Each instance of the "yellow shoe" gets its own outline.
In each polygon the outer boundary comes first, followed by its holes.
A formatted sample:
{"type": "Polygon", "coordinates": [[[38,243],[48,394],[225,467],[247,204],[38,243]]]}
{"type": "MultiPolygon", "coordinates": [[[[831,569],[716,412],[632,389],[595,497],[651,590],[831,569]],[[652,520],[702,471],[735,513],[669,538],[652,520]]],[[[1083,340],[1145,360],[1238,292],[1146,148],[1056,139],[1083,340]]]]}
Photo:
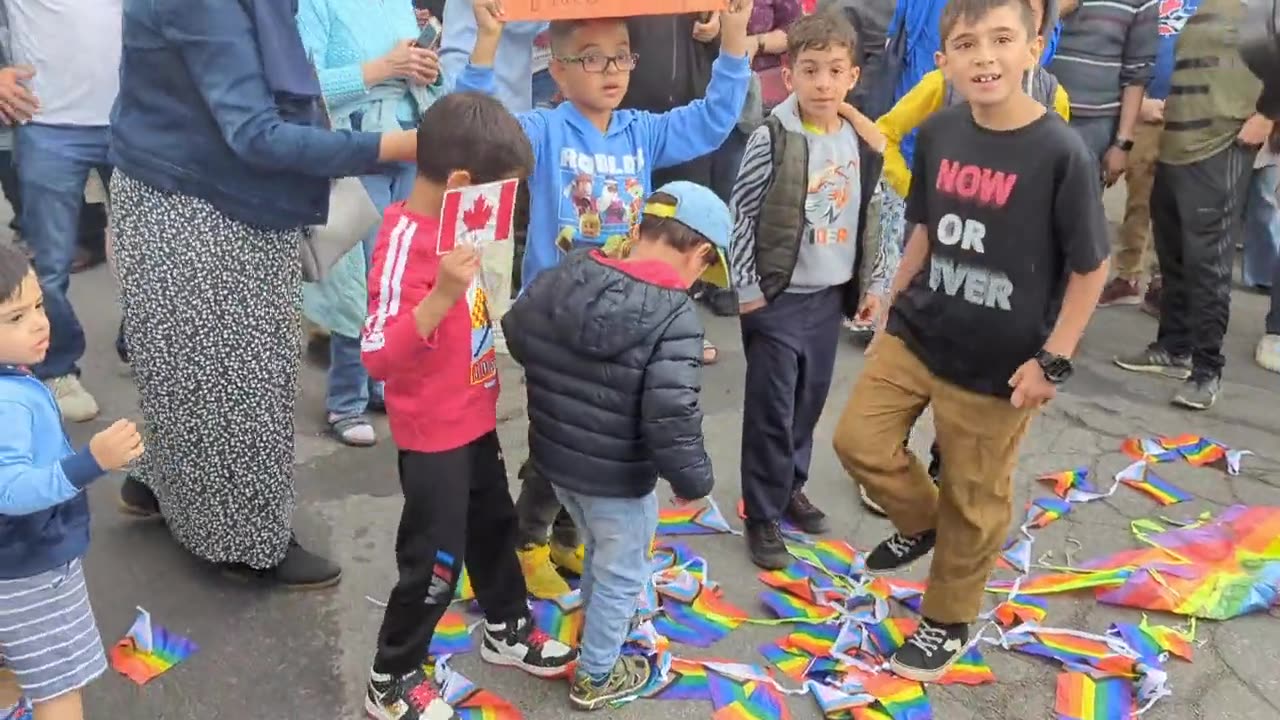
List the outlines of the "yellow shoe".
{"type": "Polygon", "coordinates": [[[565,580],[559,575],[550,559],[550,547],[545,544],[529,546],[518,550],[518,557],[525,580],[528,592],[538,599],[554,599],[572,591],[565,580]]]}
{"type": "Polygon", "coordinates": [[[581,577],[584,571],[585,547],[581,544],[572,548],[552,542],[550,546],[550,561],[560,569],[573,575],[581,577]]]}

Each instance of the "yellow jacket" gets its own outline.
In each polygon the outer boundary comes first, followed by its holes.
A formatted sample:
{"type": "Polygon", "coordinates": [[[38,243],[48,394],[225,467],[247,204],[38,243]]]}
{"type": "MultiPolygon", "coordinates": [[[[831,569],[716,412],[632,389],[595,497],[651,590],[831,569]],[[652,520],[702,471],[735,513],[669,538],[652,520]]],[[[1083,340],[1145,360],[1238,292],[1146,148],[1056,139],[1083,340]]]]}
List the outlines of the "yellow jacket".
{"type": "MultiPolygon", "coordinates": [[[[885,137],[883,178],[896,193],[905,198],[910,188],[911,172],[901,151],[900,144],[902,139],[942,107],[945,99],[946,87],[944,76],[939,69],[928,73],[882,117],[876,122],[876,126],[885,137]]],[[[1054,110],[1064,118],[1069,120],[1069,102],[1066,90],[1059,83],[1054,98],[1054,110]]]]}

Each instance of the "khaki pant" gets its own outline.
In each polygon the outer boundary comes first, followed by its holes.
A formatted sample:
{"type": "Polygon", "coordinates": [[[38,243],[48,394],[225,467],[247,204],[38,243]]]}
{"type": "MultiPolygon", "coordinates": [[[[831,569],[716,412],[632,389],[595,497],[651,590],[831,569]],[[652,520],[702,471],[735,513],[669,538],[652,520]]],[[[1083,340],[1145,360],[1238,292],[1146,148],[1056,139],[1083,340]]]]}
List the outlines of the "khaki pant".
{"type": "Polygon", "coordinates": [[[1150,263],[1153,276],[1159,272],[1155,265],[1151,227],[1150,201],[1163,123],[1138,123],[1135,127],[1134,146],[1130,152],[1125,173],[1127,197],[1124,220],[1119,230],[1113,252],[1113,262],[1117,277],[1127,280],[1139,280],[1150,263]]]}
{"type": "Polygon", "coordinates": [[[1007,399],[972,392],[936,378],[899,338],[886,334],[876,340],[876,347],[857,381],[835,432],[834,448],[847,472],[860,482],[872,500],[881,506],[900,533],[909,536],[936,528],[937,538],[921,614],[939,623],[973,623],[981,609],[986,582],[1004,544],[1012,513],[1012,479],[1020,443],[1035,412],[1014,408],[1007,399]],[[931,405],[943,463],[938,487],[933,484],[920,460],[904,446],[904,439],[926,406],[931,405]]]}

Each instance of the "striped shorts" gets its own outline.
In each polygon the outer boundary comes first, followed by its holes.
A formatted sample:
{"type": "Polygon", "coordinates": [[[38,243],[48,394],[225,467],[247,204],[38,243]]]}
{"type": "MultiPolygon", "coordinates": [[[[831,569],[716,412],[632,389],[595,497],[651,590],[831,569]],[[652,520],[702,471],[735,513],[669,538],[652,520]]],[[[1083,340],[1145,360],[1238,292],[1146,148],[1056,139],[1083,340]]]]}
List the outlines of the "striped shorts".
{"type": "Polygon", "coordinates": [[[81,688],[102,674],[108,665],[90,604],[80,559],[76,559],[58,568],[27,578],[0,580],[0,662],[14,673],[23,691],[32,702],[40,703],[81,688]]]}

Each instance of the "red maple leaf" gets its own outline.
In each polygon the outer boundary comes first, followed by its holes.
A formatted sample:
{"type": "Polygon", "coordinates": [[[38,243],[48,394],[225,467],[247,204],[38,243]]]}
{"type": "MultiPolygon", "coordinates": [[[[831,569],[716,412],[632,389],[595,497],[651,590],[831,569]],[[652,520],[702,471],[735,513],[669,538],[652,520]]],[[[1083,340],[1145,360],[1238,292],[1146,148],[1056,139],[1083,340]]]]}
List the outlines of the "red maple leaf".
{"type": "Polygon", "coordinates": [[[488,225],[489,221],[493,214],[493,208],[487,201],[484,195],[478,195],[470,208],[464,211],[462,215],[462,220],[465,227],[468,231],[478,231],[483,229],[488,225]]]}

